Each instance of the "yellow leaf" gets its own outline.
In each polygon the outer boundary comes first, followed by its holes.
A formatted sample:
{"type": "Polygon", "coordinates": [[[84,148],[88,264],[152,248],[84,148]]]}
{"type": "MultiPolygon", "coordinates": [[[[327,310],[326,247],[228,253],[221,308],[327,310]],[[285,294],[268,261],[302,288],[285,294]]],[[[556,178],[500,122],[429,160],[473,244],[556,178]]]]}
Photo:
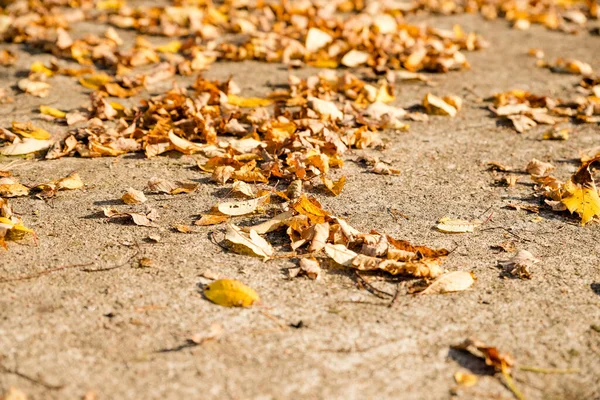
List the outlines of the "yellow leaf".
{"type": "Polygon", "coordinates": [[[114,11],[118,10],[125,4],[125,0],[101,0],[96,3],[96,9],[102,11],[114,11]]]}
{"type": "Polygon", "coordinates": [[[31,65],[30,70],[33,73],[42,73],[49,77],[54,75],[54,71],[53,71],[45,66],[42,62],[38,61],[36,61],[31,65]]]}
{"type": "Polygon", "coordinates": [[[584,225],[588,222],[595,216],[600,216],[600,198],[597,190],[594,184],[592,183],[588,186],[582,186],[574,184],[572,181],[568,181],[563,187],[570,196],[561,199],[562,202],[571,213],[577,212],[581,218],[581,224],[584,225]]]}
{"type": "Polygon", "coordinates": [[[47,140],[51,138],[50,133],[41,128],[36,127],[30,122],[24,123],[16,122],[12,122],[12,129],[14,133],[24,138],[30,138],[38,140],[47,140]]]}
{"type": "Polygon", "coordinates": [[[329,59],[320,59],[322,60],[317,60],[308,62],[307,64],[313,67],[317,68],[332,69],[336,69],[339,65],[337,61],[329,59]]]}
{"type": "Polygon", "coordinates": [[[66,113],[58,109],[51,107],[43,105],[41,105],[40,108],[40,113],[51,116],[57,118],[65,118],[66,114],[66,113]]]}
{"type": "Polygon", "coordinates": [[[98,90],[102,87],[107,83],[111,81],[111,77],[103,73],[95,74],[88,76],[80,78],[79,81],[80,84],[85,87],[92,90],[98,90]]]}
{"type": "Polygon", "coordinates": [[[258,98],[254,97],[246,98],[231,94],[228,94],[228,102],[229,104],[247,108],[261,107],[265,107],[270,105],[274,102],[269,99],[258,98]]]}
{"type": "Polygon", "coordinates": [[[211,283],[204,288],[204,296],[209,300],[216,304],[227,307],[248,307],[259,301],[259,295],[251,288],[236,280],[226,279],[221,279],[211,283]]]}
{"type": "Polygon", "coordinates": [[[455,373],[454,377],[456,382],[461,385],[465,387],[470,387],[475,385],[478,381],[478,377],[475,375],[465,371],[459,371],[455,373]]]}
{"type": "Polygon", "coordinates": [[[338,196],[341,193],[346,182],[346,177],[342,176],[338,181],[334,181],[324,176],[322,176],[322,180],[324,184],[327,188],[334,196],[338,196]]]}
{"type": "Polygon", "coordinates": [[[163,53],[176,53],[181,49],[182,45],[183,44],[179,41],[172,41],[164,45],[160,46],[156,48],[156,51],[163,53]]]}

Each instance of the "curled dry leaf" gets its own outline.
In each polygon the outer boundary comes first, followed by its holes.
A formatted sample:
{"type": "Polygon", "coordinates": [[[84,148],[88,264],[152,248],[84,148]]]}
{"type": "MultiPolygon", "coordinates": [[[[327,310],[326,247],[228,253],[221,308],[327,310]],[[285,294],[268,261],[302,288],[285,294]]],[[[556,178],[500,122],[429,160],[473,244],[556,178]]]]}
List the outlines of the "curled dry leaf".
{"type": "Polygon", "coordinates": [[[206,298],[215,304],[227,307],[247,307],[251,306],[259,301],[259,295],[251,288],[236,280],[228,279],[220,279],[209,284],[204,287],[203,293],[206,298]]]}
{"type": "Polygon", "coordinates": [[[568,128],[563,128],[561,129],[551,129],[545,132],[544,133],[542,139],[545,140],[566,140],[569,138],[569,134],[571,130],[568,128]]]}
{"type": "Polygon", "coordinates": [[[305,43],[305,47],[308,52],[313,53],[330,43],[333,39],[329,34],[323,31],[316,28],[310,28],[307,34],[305,43]]]}
{"type": "Polygon", "coordinates": [[[486,365],[493,367],[497,372],[510,373],[512,365],[514,364],[514,360],[510,354],[506,353],[500,353],[497,348],[488,346],[484,343],[476,339],[466,339],[465,341],[452,347],[456,349],[466,351],[474,356],[485,360],[486,365]]]}
{"type": "Polygon", "coordinates": [[[313,258],[302,258],[299,262],[299,268],[295,268],[290,270],[290,276],[293,277],[292,274],[300,275],[304,275],[313,280],[319,280],[321,271],[320,265],[319,261],[313,258]]]}
{"type": "Polygon", "coordinates": [[[152,192],[163,193],[175,195],[176,194],[186,193],[190,193],[194,191],[198,188],[199,184],[191,182],[171,181],[155,177],[154,177],[149,180],[147,185],[148,189],[152,192]]]}
{"type": "Polygon", "coordinates": [[[237,195],[238,194],[242,196],[253,198],[257,195],[252,187],[252,186],[245,182],[241,181],[237,181],[233,183],[232,188],[232,192],[237,195]]]}
{"type": "Polygon", "coordinates": [[[313,231],[311,242],[308,249],[309,252],[317,252],[324,248],[329,237],[330,227],[329,223],[322,223],[316,224],[312,227],[313,231]]]}
{"type": "MultiPolygon", "coordinates": [[[[325,176],[322,176],[322,181],[326,188],[335,196],[339,196],[341,193],[346,182],[346,177],[342,176],[338,181],[334,181],[330,179],[325,176]]],[[[297,196],[293,198],[297,198],[299,196],[297,196]]],[[[293,193],[291,194],[295,194],[297,193],[293,193]]],[[[289,186],[288,189],[289,191],[289,186]]]]}
{"type": "Polygon", "coordinates": [[[21,184],[16,180],[12,177],[5,177],[0,179],[0,198],[2,197],[9,198],[27,196],[29,193],[29,188],[21,184]]]}
{"type": "Polygon", "coordinates": [[[134,224],[139,226],[154,227],[159,226],[152,222],[158,219],[158,214],[155,210],[151,210],[146,214],[125,212],[125,213],[120,212],[112,208],[104,208],[103,211],[104,215],[109,219],[122,218],[130,219],[134,224]]]}
{"type": "Polygon", "coordinates": [[[534,257],[529,251],[525,250],[519,250],[517,254],[509,260],[500,262],[500,264],[503,268],[505,273],[523,279],[531,279],[531,267],[535,264],[541,261],[541,260],[534,257]]]}
{"type": "Polygon", "coordinates": [[[143,192],[132,188],[129,188],[127,191],[121,198],[122,201],[127,204],[136,204],[143,203],[147,201],[147,199],[143,192]]]}
{"type": "Polygon", "coordinates": [[[350,250],[342,244],[325,244],[324,249],[329,258],[333,260],[338,264],[347,267],[351,267],[354,259],[358,256],[358,254],[350,250]]]}
{"type": "Polygon", "coordinates": [[[465,271],[454,271],[441,275],[436,279],[424,290],[419,294],[440,294],[463,291],[469,288],[474,282],[473,274],[465,271]]]}
{"type": "MultiPolygon", "coordinates": [[[[425,97],[423,101],[423,106],[426,110],[428,114],[436,115],[440,115],[453,117],[457,114],[458,110],[455,106],[449,103],[443,99],[432,94],[428,93],[425,97]]],[[[449,101],[451,101],[459,107],[461,103],[459,103],[458,98],[454,97],[448,97],[448,99],[453,99],[449,101]]]]}
{"type": "Polygon", "coordinates": [[[546,176],[556,168],[552,164],[540,161],[541,160],[533,159],[527,164],[526,169],[527,173],[537,177],[541,177],[546,176]]]}
{"type": "Polygon", "coordinates": [[[463,233],[472,232],[482,223],[479,221],[470,221],[457,219],[453,219],[446,217],[442,217],[438,222],[436,228],[442,232],[447,233],[463,233]]]}
{"type": "Polygon", "coordinates": [[[392,168],[390,166],[380,161],[379,161],[375,163],[375,164],[370,171],[376,174],[385,175],[395,175],[400,174],[401,170],[392,168]]]}
{"type": "Polygon", "coordinates": [[[208,213],[210,214],[206,214],[202,215],[200,219],[196,221],[195,222],[194,224],[198,226],[207,226],[216,225],[227,221],[229,218],[228,216],[221,214],[214,214],[208,213]]]}
{"type": "Polygon", "coordinates": [[[248,234],[244,233],[240,228],[233,224],[228,223],[225,238],[229,242],[231,243],[234,251],[244,254],[250,254],[262,257],[267,259],[274,255],[275,252],[272,246],[254,230],[251,228],[248,234]]]}

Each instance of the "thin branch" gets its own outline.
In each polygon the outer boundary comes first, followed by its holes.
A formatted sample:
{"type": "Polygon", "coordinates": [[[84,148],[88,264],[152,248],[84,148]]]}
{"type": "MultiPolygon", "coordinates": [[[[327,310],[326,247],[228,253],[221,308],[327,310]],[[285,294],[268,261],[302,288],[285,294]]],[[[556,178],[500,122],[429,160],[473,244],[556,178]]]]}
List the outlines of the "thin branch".
{"type": "Polygon", "coordinates": [[[15,375],[26,380],[30,382],[41,386],[49,390],[58,390],[62,389],[65,385],[64,384],[56,385],[51,384],[41,379],[32,377],[15,369],[10,369],[3,365],[0,365],[0,371],[9,374],[15,375]]]}
{"type": "Polygon", "coordinates": [[[0,278],[0,283],[27,280],[33,279],[55,272],[68,269],[83,267],[89,266],[95,264],[92,262],[88,263],[82,264],[75,264],[62,266],[54,268],[48,269],[44,271],[37,273],[23,276],[6,278],[0,278]]]}

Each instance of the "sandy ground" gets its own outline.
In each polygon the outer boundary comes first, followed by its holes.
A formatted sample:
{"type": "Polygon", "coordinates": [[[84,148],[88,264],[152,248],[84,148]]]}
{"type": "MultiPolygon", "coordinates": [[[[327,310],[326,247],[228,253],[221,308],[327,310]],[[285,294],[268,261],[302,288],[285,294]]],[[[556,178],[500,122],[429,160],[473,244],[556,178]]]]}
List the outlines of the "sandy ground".
{"type": "MultiPolygon", "coordinates": [[[[326,399],[400,398],[405,399],[511,399],[513,394],[479,362],[450,348],[471,335],[512,354],[519,364],[548,368],[579,368],[581,373],[553,375],[516,371],[515,382],[529,399],[600,399],[600,268],[598,262],[600,231],[597,222],[581,227],[576,218],[545,210],[539,216],[505,208],[507,202],[539,202],[526,175],[514,188],[496,187],[484,164],[491,160],[522,168],[532,158],[555,162],[559,178],[568,178],[577,168],[578,151],[599,144],[600,132],[598,125],[581,125],[567,142],[540,141],[544,126],[520,135],[493,120],[481,99],[496,92],[517,88],[564,97],[580,79],[576,76],[555,74],[535,67],[535,60],[525,54],[530,47],[543,48],[548,58],[573,57],[587,62],[600,71],[600,36],[571,36],[535,27],[526,32],[511,30],[504,21],[486,22],[474,16],[432,18],[427,21],[449,29],[455,21],[484,35],[491,43],[490,49],[468,54],[473,70],[432,76],[434,88],[421,83],[402,83],[396,104],[407,107],[419,103],[426,92],[460,95],[466,104],[456,118],[433,117],[429,123],[411,123],[410,132],[383,135],[390,146],[381,155],[403,171],[394,177],[369,174],[356,160],[365,152],[348,153],[344,173],[349,181],[338,199],[317,193],[325,207],[364,231],[374,229],[421,244],[456,249],[443,265],[449,270],[470,270],[479,278],[471,290],[450,295],[410,296],[402,289],[394,306],[358,287],[352,273],[330,267],[319,281],[286,278],[290,260],[267,261],[225,252],[209,240],[210,231],[220,235],[221,227],[194,227],[192,234],[176,233],[169,228],[176,223],[190,224],[224,193],[199,171],[192,156],[167,156],[149,160],[137,155],[97,159],[66,158],[54,161],[29,161],[14,171],[23,184],[31,184],[62,177],[76,169],[86,184],[85,191],[63,192],[49,201],[32,198],[13,199],[13,208],[39,234],[39,245],[10,243],[9,250],[0,252],[0,279],[16,277],[66,265],[92,263],[87,269],[122,267],[100,272],[87,272],[80,268],[66,269],[29,280],[0,283],[0,393],[14,385],[34,399],[76,399],[94,391],[99,399],[285,399],[289,398],[326,399]],[[119,198],[127,187],[142,189],[150,177],[200,181],[199,192],[178,196],[154,195],[148,202],[160,212],[160,230],[106,221],[98,212],[108,204],[125,211],[137,208],[120,204],[119,198]],[[245,282],[259,292],[265,306],[230,310],[210,303],[201,296],[202,274],[210,272],[245,282]],[[490,248],[509,239],[540,258],[531,281],[501,278],[497,263],[512,256],[490,248]],[[431,228],[440,217],[475,218],[494,213],[485,230],[466,235],[446,235],[431,228]],[[478,384],[453,395],[454,373],[466,367],[480,375],[478,384]],[[215,323],[223,326],[221,337],[197,346],[184,346],[193,334],[207,334],[215,323]],[[152,268],[136,268],[142,256],[154,260],[152,268]],[[388,209],[395,208],[410,219],[394,219],[388,209]],[[144,238],[158,232],[163,241],[152,244],[144,238]]],[[[68,110],[88,104],[87,94],[72,79],[59,76],[51,79],[53,89],[47,100],[14,93],[15,103],[0,106],[0,125],[7,128],[13,120],[31,120],[53,133],[66,128],[42,121],[36,111],[41,103],[68,110]]],[[[270,85],[287,82],[287,68],[272,63],[216,64],[205,76],[223,78],[233,75],[247,95],[265,95],[270,85]]],[[[0,85],[10,88],[35,59],[47,60],[49,56],[21,53],[17,66],[0,69],[0,85]]],[[[378,288],[394,293],[395,283],[375,282],[378,288]]],[[[81,31],[102,30],[89,24],[80,24],[81,31]]],[[[151,90],[159,94],[171,85],[166,83],[151,90]]]]}

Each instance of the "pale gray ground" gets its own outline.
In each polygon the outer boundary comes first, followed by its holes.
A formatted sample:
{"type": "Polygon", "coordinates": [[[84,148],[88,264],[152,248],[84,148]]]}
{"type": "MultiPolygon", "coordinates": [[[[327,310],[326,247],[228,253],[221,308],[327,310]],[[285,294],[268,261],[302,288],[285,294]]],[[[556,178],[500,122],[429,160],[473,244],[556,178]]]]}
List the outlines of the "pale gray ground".
{"type": "MultiPolygon", "coordinates": [[[[557,175],[565,179],[577,169],[578,151],[599,144],[600,131],[597,125],[580,126],[567,142],[540,141],[544,126],[521,135],[496,123],[479,98],[514,88],[565,97],[580,78],[537,68],[526,54],[530,46],[542,48],[550,61],[558,57],[576,57],[600,70],[600,38],[586,35],[571,36],[535,27],[526,33],[508,29],[506,22],[486,22],[474,16],[428,18],[439,27],[450,28],[456,21],[483,34],[492,43],[489,49],[468,55],[473,70],[432,76],[435,88],[420,84],[401,84],[397,104],[407,107],[419,103],[426,92],[460,95],[466,105],[456,118],[433,117],[429,123],[412,123],[409,132],[384,135],[390,146],[381,156],[403,171],[395,177],[372,175],[354,161],[362,152],[349,153],[343,172],[349,179],[343,194],[337,198],[317,193],[325,207],[364,231],[373,229],[433,247],[457,248],[443,265],[449,270],[470,270],[479,278],[471,290],[457,294],[416,297],[402,293],[394,307],[357,287],[350,272],[328,268],[321,281],[287,280],[285,268],[295,265],[286,260],[268,262],[223,251],[209,240],[208,233],[221,228],[195,226],[193,234],[174,233],[169,227],[175,223],[190,224],[224,193],[199,172],[192,157],[160,157],[149,161],[138,155],[97,159],[66,158],[55,161],[30,161],[14,171],[23,183],[32,184],[62,177],[76,169],[86,184],[85,191],[63,192],[49,202],[32,198],[13,199],[14,210],[39,234],[39,245],[10,243],[9,250],[0,252],[0,279],[24,275],[64,265],[93,262],[96,269],[121,263],[136,253],[135,241],[140,242],[142,253],[119,269],[92,273],[70,268],[31,280],[0,283],[0,360],[3,366],[63,388],[54,391],[10,373],[0,373],[0,392],[11,386],[19,387],[33,399],[76,399],[93,390],[100,399],[267,398],[354,399],[365,398],[450,399],[454,373],[464,365],[482,373],[481,364],[451,351],[449,347],[472,335],[513,355],[521,365],[555,368],[581,368],[580,374],[556,375],[516,372],[516,383],[529,399],[599,399],[600,395],[600,333],[591,326],[600,325],[600,227],[596,222],[581,228],[576,218],[544,210],[539,221],[530,213],[503,208],[510,201],[532,201],[533,188],[526,176],[512,189],[496,187],[484,164],[491,159],[521,168],[533,157],[557,164],[557,175]],[[117,201],[127,187],[142,189],[152,176],[201,181],[201,190],[191,195],[151,196],[148,204],[159,208],[162,242],[152,245],[143,239],[158,230],[109,222],[97,215],[102,206],[114,204],[120,210],[136,209],[117,201]],[[268,311],[286,325],[302,321],[305,327],[282,329],[259,308],[233,309],[219,307],[202,298],[199,288],[206,270],[243,281],[258,291],[268,311]],[[501,279],[495,263],[512,255],[491,250],[490,246],[511,239],[543,260],[533,268],[533,280],[501,279]],[[522,241],[497,228],[456,237],[431,229],[439,217],[476,218],[489,208],[495,213],[486,226],[510,228],[522,241]],[[225,334],[217,341],[169,352],[159,350],[178,348],[193,334],[206,332],[213,323],[223,324],[225,334]],[[155,267],[145,269],[134,268],[140,256],[153,259],[155,267]],[[396,221],[387,211],[392,206],[411,219],[396,221]]],[[[38,119],[40,103],[69,110],[89,103],[86,92],[69,77],[53,77],[51,96],[45,100],[14,93],[15,103],[0,106],[0,125],[8,128],[12,120],[31,120],[51,131],[67,129],[38,119]]],[[[270,90],[267,85],[287,82],[285,67],[255,63],[215,64],[205,76],[223,78],[233,75],[247,95],[264,95],[270,90]]],[[[482,374],[476,386],[459,392],[458,399],[510,399],[513,395],[494,377],[482,374]]],[[[0,69],[1,85],[9,88],[34,59],[46,60],[49,56],[21,53],[17,67],[0,69]]],[[[105,28],[83,24],[78,32],[101,31],[105,28]]],[[[376,283],[381,288],[393,292],[394,284],[376,283]]],[[[171,86],[167,83],[151,90],[156,94],[171,86]]]]}

